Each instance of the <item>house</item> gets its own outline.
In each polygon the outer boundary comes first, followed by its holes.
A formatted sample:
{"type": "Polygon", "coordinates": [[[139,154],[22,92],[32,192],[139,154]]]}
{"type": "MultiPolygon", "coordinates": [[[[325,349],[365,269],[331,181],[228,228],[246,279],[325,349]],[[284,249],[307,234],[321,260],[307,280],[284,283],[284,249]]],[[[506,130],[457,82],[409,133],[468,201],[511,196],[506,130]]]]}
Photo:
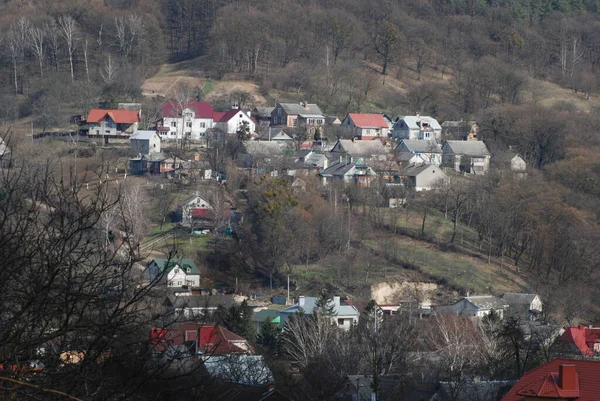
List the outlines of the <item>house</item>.
{"type": "Polygon", "coordinates": [[[193,260],[179,258],[181,259],[154,259],[146,266],[146,273],[150,282],[160,279],[166,278],[166,283],[167,287],[182,287],[186,286],[193,287],[199,287],[200,283],[200,270],[193,260]]]}
{"type": "Polygon", "coordinates": [[[459,121],[445,121],[441,124],[442,130],[442,135],[443,139],[449,140],[472,141],[478,141],[478,133],[479,127],[475,121],[467,121],[461,120],[459,121]]]}
{"type": "Polygon", "coordinates": [[[165,313],[172,313],[178,316],[181,316],[186,319],[201,319],[206,322],[214,321],[215,314],[221,309],[228,309],[236,303],[232,295],[227,294],[207,295],[196,295],[188,293],[179,293],[174,297],[167,297],[163,303],[165,313]]]}
{"type": "Polygon", "coordinates": [[[517,314],[521,316],[525,316],[530,318],[542,312],[543,306],[541,299],[538,294],[516,293],[506,293],[501,297],[509,306],[509,311],[517,314]]]}
{"type": "Polygon", "coordinates": [[[337,161],[340,162],[344,160],[351,161],[361,158],[367,161],[373,161],[378,160],[383,161],[388,158],[388,152],[382,143],[378,140],[367,141],[355,140],[347,140],[339,139],[331,149],[331,157],[333,162],[337,161]]]}
{"type": "Polygon", "coordinates": [[[442,162],[442,147],[434,140],[418,140],[402,139],[394,150],[396,158],[399,161],[405,166],[413,164],[429,164],[439,166],[442,162]]]}
{"type": "MultiPolygon", "coordinates": [[[[360,314],[356,307],[351,305],[347,305],[342,302],[339,296],[334,296],[329,306],[333,306],[333,314],[331,318],[340,328],[347,331],[355,324],[357,323],[360,314]]],[[[283,327],[292,315],[295,315],[302,311],[307,315],[312,314],[317,305],[318,298],[314,297],[299,296],[296,304],[284,309],[279,312],[280,318],[280,323],[283,327]]]]}
{"type": "Polygon", "coordinates": [[[282,141],[245,141],[243,144],[243,150],[239,158],[240,166],[246,168],[255,168],[261,172],[267,169],[272,170],[276,170],[282,167],[285,155],[285,151],[288,149],[282,141]]]}
{"type": "Polygon", "coordinates": [[[341,125],[341,123],[340,119],[336,116],[327,116],[325,119],[325,124],[329,126],[337,126],[341,125]]]}
{"type": "Polygon", "coordinates": [[[469,296],[465,297],[456,303],[456,304],[441,308],[435,307],[436,312],[449,312],[458,316],[475,316],[479,318],[483,318],[493,312],[498,314],[501,319],[504,315],[504,311],[508,306],[504,301],[492,295],[480,295],[478,296],[469,296]]]}
{"type": "Polygon", "coordinates": [[[235,354],[255,354],[254,349],[246,339],[228,330],[224,327],[217,325],[211,325],[191,323],[185,323],[174,326],[170,326],[166,328],[151,328],[151,342],[155,347],[158,352],[164,352],[174,346],[184,345],[190,355],[198,355],[221,356],[235,354]]]}
{"type": "Polygon", "coordinates": [[[526,171],[527,167],[526,163],[523,158],[522,159],[518,153],[510,151],[498,152],[492,155],[491,160],[491,166],[499,170],[511,171],[519,173],[526,171]]]}
{"type": "Polygon", "coordinates": [[[352,184],[361,187],[370,187],[377,174],[374,170],[361,159],[354,161],[348,161],[344,160],[340,162],[336,162],[325,169],[319,174],[322,179],[323,185],[338,182],[345,184],[352,184]]]}
{"type": "Polygon", "coordinates": [[[511,389],[501,401],[566,401],[570,400],[593,401],[600,399],[600,361],[592,361],[558,358],[526,373],[511,389]]]}
{"type": "Polygon", "coordinates": [[[140,114],[139,110],[119,110],[91,109],[86,121],[89,127],[88,136],[91,138],[103,138],[106,145],[110,139],[119,138],[119,137],[128,136],[137,130],[140,120],[140,114]]]}
{"type": "Polygon", "coordinates": [[[452,141],[448,140],[442,147],[442,165],[449,167],[460,173],[467,173],[480,175],[484,174],[488,171],[490,164],[490,154],[484,143],[480,141],[452,141]]]}
{"type": "Polygon", "coordinates": [[[183,200],[181,204],[182,210],[182,223],[187,224],[191,224],[194,219],[202,215],[207,215],[214,210],[208,201],[201,197],[196,193],[183,200]]]}
{"type": "Polygon", "coordinates": [[[213,106],[206,102],[190,101],[186,102],[170,101],[164,104],[162,110],[162,118],[157,125],[158,130],[162,139],[171,140],[181,140],[185,138],[196,141],[200,140],[206,136],[207,130],[213,128],[213,118],[214,110],[213,106]]]}
{"type": "Polygon", "coordinates": [[[550,352],[557,355],[571,355],[581,357],[595,357],[600,358],[600,328],[586,327],[582,325],[576,327],[570,327],[566,328],[563,334],[557,338],[550,348],[550,352]]]}
{"type": "Polygon", "coordinates": [[[282,129],[278,129],[269,127],[264,130],[260,136],[260,140],[273,141],[280,141],[285,142],[289,141],[290,142],[294,140],[292,132],[289,133],[282,129]]]}
{"type": "Polygon", "coordinates": [[[387,138],[389,130],[388,124],[381,114],[353,113],[349,113],[342,122],[341,127],[348,133],[362,140],[369,140],[377,138],[387,138]]]}
{"type": "Polygon", "coordinates": [[[447,176],[439,166],[421,164],[419,165],[411,165],[397,172],[398,177],[402,179],[405,185],[415,189],[416,192],[432,190],[438,182],[447,180],[447,176]]]}
{"type": "Polygon", "coordinates": [[[161,174],[168,175],[172,174],[181,167],[181,161],[176,157],[171,157],[161,153],[151,153],[147,155],[141,155],[135,158],[129,159],[129,170],[131,174],[144,174],[148,173],[154,175],[159,175],[161,174]]]}
{"type": "Polygon", "coordinates": [[[130,151],[132,155],[148,155],[151,153],[160,153],[161,149],[161,142],[160,137],[155,131],[151,131],[137,130],[130,138],[130,151]]]}
{"type": "Polygon", "coordinates": [[[274,107],[256,107],[252,110],[251,114],[257,122],[258,125],[270,125],[271,119],[271,114],[274,109],[274,107]]]}
{"type": "Polygon", "coordinates": [[[241,133],[248,134],[253,134],[256,130],[256,121],[251,115],[251,111],[244,111],[237,108],[233,108],[228,111],[223,113],[219,112],[215,112],[213,116],[214,123],[213,127],[221,130],[228,135],[233,135],[241,133]]]}
{"type": "Polygon", "coordinates": [[[440,141],[442,128],[436,119],[428,116],[421,116],[418,114],[415,116],[408,116],[400,117],[395,123],[392,129],[392,137],[397,141],[402,139],[421,140],[433,140],[440,141]]]}
{"type": "Polygon", "coordinates": [[[312,134],[317,129],[325,124],[325,118],[320,108],[315,104],[311,104],[304,102],[298,103],[277,103],[271,114],[271,126],[278,127],[278,126],[289,127],[300,127],[307,128],[312,134]]]}
{"type": "Polygon", "coordinates": [[[300,168],[312,171],[312,170],[316,170],[317,174],[321,171],[327,168],[329,164],[329,160],[325,154],[315,152],[311,149],[301,149],[296,156],[295,164],[296,164],[295,168],[300,168]]]}

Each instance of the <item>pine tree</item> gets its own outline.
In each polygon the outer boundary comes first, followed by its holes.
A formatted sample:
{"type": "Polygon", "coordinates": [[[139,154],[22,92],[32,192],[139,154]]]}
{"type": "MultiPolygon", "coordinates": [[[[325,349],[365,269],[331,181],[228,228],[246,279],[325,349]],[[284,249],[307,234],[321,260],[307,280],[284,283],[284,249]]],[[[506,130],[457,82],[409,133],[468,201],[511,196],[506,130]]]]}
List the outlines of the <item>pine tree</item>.
{"type": "Polygon", "coordinates": [[[269,354],[274,355],[278,355],[279,353],[281,343],[280,339],[281,333],[279,326],[275,323],[273,323],[271,318],[267,318],[264,322],[261,323],[260,332],[257,336],[257,343],[266,350],[269,354]]]}
{"type": "Polygon", "coordinates": [[[316,306],[315,310],[323,315],[329,316],[333,316],[337,314],[335,309],[335,305],[333,300],[333,296],[331,296],[329,292],[323,291],[320,297],[316,300],[315,305],[316,306]]]}

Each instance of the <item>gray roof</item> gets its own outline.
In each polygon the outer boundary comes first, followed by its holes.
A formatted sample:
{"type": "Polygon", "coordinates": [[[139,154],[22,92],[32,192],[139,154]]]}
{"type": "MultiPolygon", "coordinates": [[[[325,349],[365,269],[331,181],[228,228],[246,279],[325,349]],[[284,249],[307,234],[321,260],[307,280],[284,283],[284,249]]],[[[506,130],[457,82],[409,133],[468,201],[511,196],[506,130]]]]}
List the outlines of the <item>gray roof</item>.
{"type": "Polygon", "coordinates": [[[320,108],[315,104],[306,103],[305,105],[297,103],[278,103],[287,114],[295,114],[307,117],[315,116],[316,117],[324,117],[322,112],[320,108]]]}
{"type": "Polygon", "coordinates": [[[436,168],[441,171],[442,170],[438,167],[434,166],[425,164],[419,164],[415,165],[412,165],[405,168],[399,171],[398,174],[400,176],[406,176],[413,177],[418,175],[429,168],[436,168]]]}
{"type": "Polygon", "coordinates": [[[232,295],[189,295],[187,296],[178,296],[173,299],[171,297],[171,301],[174,307],[179,308],[189,307],[210,308],[216,308],[221,305],[224,308],[228,308],[232,306],[235,302],[232,295]]]}
{"type": "Polygon", "coordinates": [[[248,154],[255,156],[283,156],[283,149],[281,145],[276,141],[246,141],[244,144],[245,149],[248,154]]]}
{"type": "Polygon", "coordinates": [[[396,148],[399,149],[403,142],[408,150],[412,152],[427,153],[442,153],[441,146],[434,140],[415,140],[403,139],[396,148]]]}
{"type": "Polygon", "coordinates": [[[502,309],[507,304],[500,299],[492,295],[481,295],[477,296],[469,296],[464,298],[476,307],[481,310],[502,309]]]}
{"type": "Polygon", "coordinates": [[[337,141],[339,142],[345,152],[354,157],[369,157],[381,155],[387,155],[388,153],[381,141],[377,140],[341,140],[343,139],[337,141]]]}
{"type": "Polygon", "coordinates": [[[254,114],[262,118],[270,118],[271,114],[274,109],[274,107],[256,107],[254,110],[254,114]]]}
{"type": "Polygon", "coordinates": [[[428,116],[403,116],[405,117],[400,117],[398,121],[403,120],[410,129],[421,129],[421,122],[427,122],[432,129],[437,130],[441,130],[441,127],[439,123],[435,118],[428,116]]]}
{"type": "Polygon", "coordinates": [[[311,153],[304,158],[304,164],[306,165],[318,167],[323,168],[328,160],[327,156],[323,154],[317,153],[311,153]]]}
{"type": "Polygon", "coordinates": [[[130,137],[130,139],[147,140],[151,139],[154,135],[159,135],[155,133],[157,132],[156,131],[150,130],[136,130],[130,137]]]}
{"type": "Polygon", "coordinates": [[[335,123],[337,125],[341,124],[341,122],[337,116],[327,116],[325,119],[326,124],[331,125],[335,123]],[[337,120],[337,124],[336,122],[337,120]]]}
{"type": "Polygon", "coordinates": [[[529,305],[534,299],[537,295],[538,294],[516,293],[505,293],[502,297],[503,300],[510,304],[525,304],[529,305]]]}
{"type": "Polygon", "coordinates": [[[470,141],[448,140],[444,146],[444,152],[448,149],[454,154],[473,156],[478,157],[489,156],[490,154],[484,142],[480,141],[470,141]]]}
{"type": "MultiPolygon", "coordinates": [[[[318,298],[316,297],[305,297],[304,306],[300,308],[298,303],[291,306],[280,311],[280,314],[292,314],[299,313],[301,308],[305,314],[312,314],[313,310],[315,309],[318,298]]],[[[342,304],[338,305],[333,303],[335,315],[340,316],[359,316],[360,313],[358,311],[354,306],[342,304]]]]}
{"type": "Polygon", "coordinates": [[[358,165],[362,168],[366,168],[367,175],[372,176],[376,175],[375,171],[369,166],[357,161],[358,162],[338,162],[330,166],[324,170],[319,174],[322,176],[343,176],[356,166],[358,165]]]}

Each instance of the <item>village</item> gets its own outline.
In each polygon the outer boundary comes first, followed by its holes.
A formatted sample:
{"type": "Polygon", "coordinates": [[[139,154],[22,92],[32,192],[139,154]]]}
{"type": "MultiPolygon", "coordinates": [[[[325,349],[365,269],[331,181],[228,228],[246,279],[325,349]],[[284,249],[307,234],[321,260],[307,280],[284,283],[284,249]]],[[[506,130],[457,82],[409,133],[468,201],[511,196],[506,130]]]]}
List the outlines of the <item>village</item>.
{"type": "MultiPolygon", "coordinates": [[[[78,130],[68,134],[81,145],[120,149],[121,173],[107,171],[105,184],[139,180],[151,188],[177,188],[178,195],[162,206],[160,229],[140,242],[140,260],[133,265],[129,284],[150,290],[153,307],[165,320],[149,329],[151,349],[156,358],[170,361],[173,372],[193,373],[200,362],[208,376],[237,388],[237,395],[218,399],[290,400],[285,390],[273,385],[281,371],[297,382],[315,358],[342,351],[339,341],[366,343],[366,351],[379,356],[388,368],[375,364],[371,370],[334,379],[325,377],[310,386],[328,386],[326,399],[379,400],[507,400],[570,399],[595,394],[594,379],[600,376],[600,343],[600,328],[589,325],[568,326],[550,322],[543,297],[537,293],[501,291],[503,287],[489,280],[486,286],[460,288],[437,282],[412,281],[392,276],[370,287],[370,292],[357,297],[334,287],[308,293],[295,279],[290,287],[290,273],[277,272],[275,286],[272,271],[262,287],[257,283],[238,287],[238,276],[206,279],[198,248],[215,238],[237,237],[252,203],[240,181],[283,180],[286,190],[298,196],[312,191],[349,217],[345,230],[351,231],[350,215],[362,209],[396,211],[477,177],[496,175],[522,181],[530,172],[523,158],[509,148],[491,153],[479,136],[476,121],[438,121],[432,116],[411,115],[392,118],[385,114],[350,113],[343,117],[325,116],[317,104],[299,102],[245,110],[233,105],[228,111],[218,112],[207,102],[173,100],[162,105],[162,118],[142,128],[140,104],[119,104],[119,109],[92,109],[88,115],[77,118],[78,130]],[[516,361],[517,371],[541,366],[517,381],[492,370],[497,358],[516,361]],[[373,204],[350,199],[349,193],[379,193],[373,204]],[[395,374],[397,366],[407,366],[412,374],[395,374]],[[501,348],[512,341],[518,344],[514,350],[501,348]],[[482,365],[487,369],[478,373],[472,367],[482,365]],[[173,239],[183,234],[183,245],[173,239]]],[[[76,364],[85,359],[85,353],[64,349],[61,358],[65,364],[76,364]]],[[[106,228],[107,243],[116,244],[119,236],[106,228]]],[[[352,248],[350,232],[342,241],[342,247],[352,248]]],[[[207,399],[225,391],[218,385],[207,399]]],[[[87,179],[86,190],[91,188],[99,179],[87,179]]],[[[5,144],[2,153],[6,160],[11,151],[5,144]]],[[[426,211],[422,220],[421,235],[425,232],[426,211]]],[[[452,241],[457,232],[456,208],[452,241]]]]}

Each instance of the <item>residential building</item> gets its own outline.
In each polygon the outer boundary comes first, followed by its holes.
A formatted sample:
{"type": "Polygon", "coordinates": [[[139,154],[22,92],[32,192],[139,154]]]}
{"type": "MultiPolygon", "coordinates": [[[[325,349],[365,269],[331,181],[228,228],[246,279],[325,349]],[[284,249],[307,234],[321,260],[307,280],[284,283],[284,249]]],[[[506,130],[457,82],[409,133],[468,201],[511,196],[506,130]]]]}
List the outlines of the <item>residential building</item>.
{"type": "Polygon", "coordinates": [[[482,318],[493,312],[498,314],[500,318],[504,318],[504,311],[508,306],[506,302],[492,295],[479,295],[477,296],[469,296],[465,297],[453,305],[438,307],[434,307],[435,313],[451,313],[460,316],[472,316],[482,318]]]}
{"type": "Polygon", "coordinates": [[[416,164],[428,164],[438,166],[442,164],[442,147],[434,140],[416,140],[402,139],[394,150],[396,159],[405,166],[416,164]]]}
{"type": "Polygon", "coordinates": [[[278,103],[271,114],[271,126],[296,127],[300,127],[307,128],[312,134],[318,128],[323,126],[325,123],[325,118],[320,108],[315,104],[311,104],[304,102],[298,103],[278,103]]]}
{"type": "Polygon", "coordinates": [[[251,114],[257,122],[257,125],[270,125],[271,121],[271,114],[274,109],[274,107],[256,107],[252,110],[251,114]]]}
{"type": "Polygon", "coordinates": [[[339,162],[346,161],[350,162],[362,159],[368,162],[378,160],[383,161],[387,159],[389,155],[384,145],[378,140],[367,141],[355,140],[347,140],[339,139],[331,149],[331,156],[332,162],[339,162]]]}
{"type": "Polygon", "coordinates": [[[511,171],[518,173],[522,173],[526,171],[527,167],[526,163],[522,157],[518,153],[510,151],[497,152],[493,154],[491,158],[491,163],[492,167],[500,170],[511,171]]]}
{"type": "Polygon", "coordinates": [[[128,137],[137,130],[140,120],[140,114],[139,110],[119,110],[91,109],[86,121],[89,127],[88,136],[91,138],[103,138],[103,143],[108,144],[110,139],[122,137],[128,137]]]}
{"type": "Polygon", "coordinates": [[[232,295],[227,294],[205,295],[197,295],[186,293],[179,293],[174,297],[166,298],[163,304],[166,313],[173,313],[186,319],[203,319],[204,322],[211,322],[215,321],[215,315],[219,309],[228,309],[236,303],[232,295]]]}
{"type": "Polygon", "coordinates": [[[387,139],[389,131],[389,126],[381,114],[353,113],[349,113],[344,119],[341,124],[342,128],[349,134],[361,140],[371,140],[377,138],[382,138],[387,139]]]}
{"type": "Polygon", "coordinates": [[[248,168],[255,168],[258,172],[273,171],[277,171],[283,168],[286,152],[294,153],[284,142],[286,141],[245,141],[243,144],[243,149],[239,158],[238,159],[241,167],[248,168]]]}
{"type": "Polygon", "coordinates": [[[442,130],[442,138],[446,140],[476,141],[478,140],[478,133],[479,127],[475,121],[467,121],[462,120],[458,121],[446,121],[441,124],[442,130]]]}
{"type": "Polygon", "coordinates": [[[445,181],[448,177],[439,166],[423,164],[418,165],[411,165],[397,172],[397,174],[405,185],[415,189],[417,192],[430,190],[434,188],[436,184],[440,183],[440,181],[445,181]]]}
{"type": "Polygon", "coordinates": [[[251,115],[251,111],[244,111],[237,108],[233,108],[226,112],[215,112],[213,116],[214,120],[213,127],[221,130],[228,135],[233,135],[241,133],[248,134],[253,134],[256,130],[256,120],[251,115]]]}
{"type": "Polygon", "coordinates": [[[180,258],[181,259],[153,259],[147,266],[146,271],[148,278],[151,282],[157,280],[161,280],[166,279],[166,283],[167,287],[182,287],[186,286],[191,287],[199,287],[200,283],[200,270],[193,260],[180,258]]]}
{"type": "Polygon", "coordinates": [[[162,119],[159,121],[158,126],[161,138],[168,140],[175,140],[190,139],[197,142],[206,136],[207,130],[213,128],[213,120],[214,110],[213,106],[205,102],[191,101],[185,102],[169,101],[164,104],[162,110],[162,119]]]}
{"type": "Polygon", "coordinates": [[[159,136],[156,131],[137,130],[130,138],[130,151],[132,155],[148,155],[151,153],[160,153],[161,149],[161,140],[159,136]]]}
{"type": "Polygon", "coordinates": [[[309,173],[315,172],[318,174],[329,166],[329,160],[325,154],[315,152],[311,149],[301,149],[296,156],[295,164],[294,169],[301,169],[306,171],[309,173]]]}
{"type": "Polygon", "coordinates": [[[592,327],[586,327],[581,325],[577,327],[569,327],[565,329],[564,333],[556,339],[550,348],[550,352],[555,355],[579,357],[593,357],[600,358],[600,327],[596,328],[592,327]]]}
{"type": "Polygon", "coordinates": [[[254,354],[255,352],[248,340],[230,331],[224,327],[217,325],[211,325],[191,323],[185,323],[174,326],[166,328],[151,328],[151,341],[157,351],[162,352],[166,351],[174,346],[183,345],[187,348],[189,355],[200,355],[219,356],[235,354],[254,354]]]}
{"type": "Polygon", "coordinates": [[[480,141],[447,141],[442,147],[442,165],[449,167],[460,173],[466,173],[480,175],[485,174],[489,169],[491,156],[485,144],[480,141]]]}
{"type": "MultiPolygon", "coordinates": [[[[356,307],[351,305],[347,305],[341,301],[340,296],[334,296],[329,306],[333,308],[333,314],[331,318],[340,328],[347,331],[355,324],[357,323],[360,314],[356,307]]],[[[311,315],[317,306],[318,298],[315,297],[299,296],[297,303],[280,311],[280,323],[283,327],[292,315],[298,314],[302,311],[304,314],[311,315]]]]}
{"type": "Polygon", "coordinates": [[[129,170],[131,174],[144,174],[148,173],[154,175],[173,175],[181,166],[181,161],[176,157],[171,157],[161,153],[152,153],[136,157],[129,160],[129,170]]]}
{"type": "Polygon", "coordinates": [[[204,198],[200,197],[198,193],[196,193],[183,200],[181,204],[182,210],[182,223],[187,224],[191,224],[195,216],[207,215],[213,211],[213,206],[207,201],[204,198]]]}
{"type": "Polygon", "coordinates": [[[377,177],[377,173],[368,165],[363,161],[365,160],[359,158],[357,161],[347,160],[336,162],[320,172],[320,176],[324,185],[337,182],[345,184],[352,184],[359,187],[370,187],[373,180],[377,177]]]}
{"type": "Polygon", "coordinates": [[[582,360],[558,358],[526,373],[501,400],[504,401],[593,401],[600,400],[600,362],[582,360]]]}
{"type": "Polygon", "coordinates": [[[340,119],[336,116],[327,116],[325,119],[325,121],[326,125],[331,126],[337,126],[341,125],[341,123],[340,119]]]}
{"type": "Polygon", "coordinates": [[[440,141],[442,128],[436,119],[428,116],[421,116],[418,114],[415,116],[408,116],[400,117],[395,123],[392,129],[392,137],[398,141],[402,139],[421,140],[433,140],[440,141]]]}
{"type": "Polygon", "coordinates": [[[543,304],[538,294],[518,293],[506,293],[501,297],[509,306],[508,311],[515,314],[532,319],[541,313],[543,308],[543,304]]]}

